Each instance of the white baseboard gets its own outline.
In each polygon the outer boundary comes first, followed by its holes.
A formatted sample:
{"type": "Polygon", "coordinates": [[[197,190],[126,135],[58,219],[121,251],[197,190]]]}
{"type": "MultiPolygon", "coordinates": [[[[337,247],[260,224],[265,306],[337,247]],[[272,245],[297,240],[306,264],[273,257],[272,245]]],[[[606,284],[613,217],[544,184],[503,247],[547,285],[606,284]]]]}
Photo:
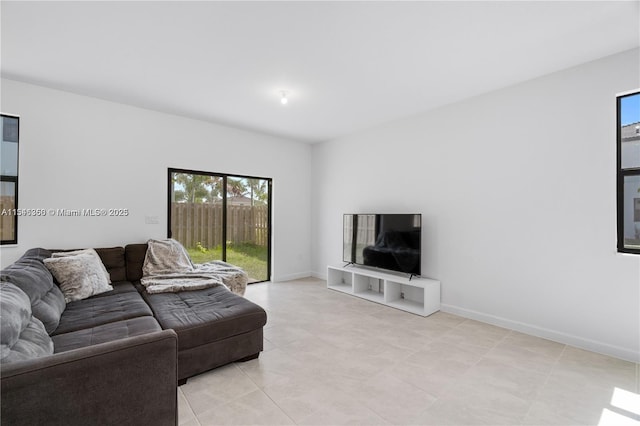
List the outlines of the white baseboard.
{"type": "Polygon", "coordinates": [[[607,355],[633,362],[640,362],[640,350],[621,347],[557,331],[519,322],[496,316],[452,305],[445,304],[441,304],[441,310],[445,312],[468,318],[531,335],[543,338],[583,349],[607,355]]]}
{"type": "Polygon", "coordinates": [[[311,276],[315,278],[321,279],[326,281],[327,277],[326,271],[321,273],[322,272],[313,271],[312,273],[311,271],[311,276]]]}
{"type": "Polygon", "coordinates": [[[305,278],[313,276],[312,272],[308,271],[304,272],[302,272],[274,277],[272,277],[271,281],[274,282],[281,282],[293,280],[298,279],[305,278]]]}

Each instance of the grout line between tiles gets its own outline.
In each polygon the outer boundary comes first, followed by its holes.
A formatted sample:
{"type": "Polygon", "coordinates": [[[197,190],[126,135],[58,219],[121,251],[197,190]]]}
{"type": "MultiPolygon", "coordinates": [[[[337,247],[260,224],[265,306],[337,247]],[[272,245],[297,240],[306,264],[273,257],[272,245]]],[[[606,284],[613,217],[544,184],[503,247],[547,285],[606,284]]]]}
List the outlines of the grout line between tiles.
{"type": "MultiPolygon", "coordinates": [[[[285,416],[291,420],[292,424],[296,425],[297,424],[291,416],[261,387],[256,383],[252,380],[252,379],[242,368],[238,367],[237,367],[262,393],[270,400],[273,402],[273,403],[285,416]]],[[[259,363],[259,358],[255,360],[259,363]]]]}
{"type": "MultiPolygon", "coordinates": [[[[182,395],[182,397],[187,404],[189,409],[193,415],[193,418],[199,426],[202,426],[189,400],[179,387],[178,386],[178,390],[182,395]]],[[[179,422],[180,415],[178,411],[178,420],[179,422]]]]}
{"type": "Polygon", "coordinates": [[[527,411],[523,417],[521,423],[522,424],[529,415],[535,402],[537,402],[540,391],[546,388],[548,382],[555,369],[566,350],[567,346],[566,344],[563,344],[563,347],[553,364],[547,373],[546,372],[545,378],[541,385],[536,391],[535,396],[528,408],[527,411]]]}

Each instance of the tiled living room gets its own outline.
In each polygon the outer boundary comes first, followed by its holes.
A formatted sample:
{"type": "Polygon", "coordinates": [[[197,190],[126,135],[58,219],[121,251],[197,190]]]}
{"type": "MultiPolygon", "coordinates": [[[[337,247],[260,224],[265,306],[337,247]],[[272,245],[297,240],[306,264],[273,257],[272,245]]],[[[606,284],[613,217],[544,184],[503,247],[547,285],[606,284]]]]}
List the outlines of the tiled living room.
{"type": "Polygon", "coordinates": [[[64,1],[0,2],[2,138],[0,196],[0,424],[42,425],[282,425],[287,424],[508,425],[640,425],[640,36],[640,1],[425,1],[407,2],[64,1]]]}
{"type": "Polygon", "coordinates": [[[637,418],[638,364],[446,313],[442,311],[425,318],[327,290],[325,281],[309,278],[280,283],[258,284],[248,287],[247,297],[267,309],[269,322],[265,328],[265,349],[258,360],[229,365],[198,376],[179,389],[180,425],[217,424],[297,424],[330,425],[346,424],[503,425],[605,425],[634,424],[637,418]]]}

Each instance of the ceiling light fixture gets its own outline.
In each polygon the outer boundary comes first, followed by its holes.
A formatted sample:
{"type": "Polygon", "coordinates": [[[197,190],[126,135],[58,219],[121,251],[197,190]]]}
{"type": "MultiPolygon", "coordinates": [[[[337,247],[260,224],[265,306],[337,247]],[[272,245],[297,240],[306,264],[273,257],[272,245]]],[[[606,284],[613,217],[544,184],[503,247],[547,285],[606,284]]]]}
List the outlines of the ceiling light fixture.
{"type": "Polygon", "coordinates": [[[281,97],[280,101],[282,105],[286,105],[288,103],[287,92],[285,91],[281,91],[281,97]]]}

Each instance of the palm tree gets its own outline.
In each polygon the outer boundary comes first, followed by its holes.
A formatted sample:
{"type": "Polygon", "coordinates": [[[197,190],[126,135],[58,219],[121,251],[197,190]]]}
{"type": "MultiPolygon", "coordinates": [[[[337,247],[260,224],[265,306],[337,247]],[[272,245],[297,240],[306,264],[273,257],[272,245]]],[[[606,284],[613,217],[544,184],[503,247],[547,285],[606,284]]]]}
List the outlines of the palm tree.
{"type": "Polygon", "coordinates": [[[184,173],[175,173],[172,178],[173,182],[173,201],[179,202],[200,203],[208,201],[212,196],[213,183],[210,176],[184,173]],[[183,189],[176,189],[177,186],[183,189]]]}
{"type": "Polygon", "coordinates": [[[213,203],[221,199],[222,191],[222,185],[223,181],[222,177],[218,176],[208,176],[208,179],[203,184],[208,188],[209,192],[206,202],[213,203]]]}
{"type": "Polygon", "coordinates": [[[227,193],[234,197],[238,197],[242,196],[246,194],[247,190],[245,179],[241,179],[227,178],[227,193]]]}
{"type": "Polygon", "coordinates": [[[250,198],[251,198],[252,207],[256,201],[266,204],[268,195],[267,192],[267,181],[260,179],[248,179],[251,194],[250,198]]]}

